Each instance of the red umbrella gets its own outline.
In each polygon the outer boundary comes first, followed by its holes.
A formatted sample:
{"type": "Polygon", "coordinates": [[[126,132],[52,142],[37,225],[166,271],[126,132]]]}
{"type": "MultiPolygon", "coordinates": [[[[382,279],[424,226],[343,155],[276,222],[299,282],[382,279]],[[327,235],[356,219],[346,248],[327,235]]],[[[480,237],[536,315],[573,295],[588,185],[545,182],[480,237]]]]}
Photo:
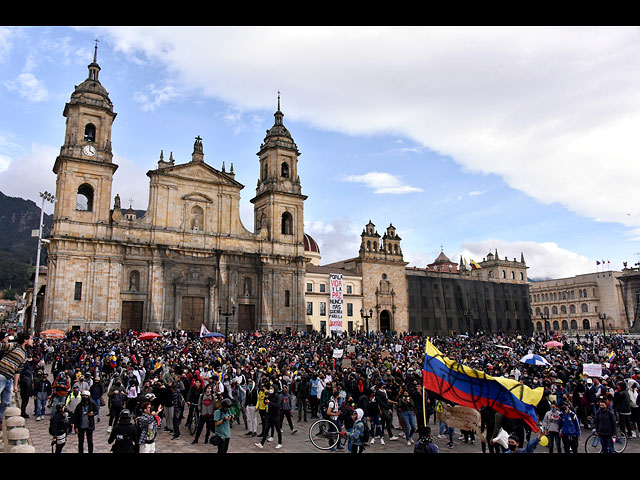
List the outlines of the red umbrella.
{"type": "Polygon", "coordinates": [[[555,341],[549,341],[544,344],[547,348],[561,347],[563,346],[563,343],[555,341]]]}
{"type": "Polygon", "coordinates": [[[143,340],[151,339],[159,337],[161,337],[161,335],[157,333],[151,332],[147,332],[140,334],[138,337],[138,339],[143,340]]]}

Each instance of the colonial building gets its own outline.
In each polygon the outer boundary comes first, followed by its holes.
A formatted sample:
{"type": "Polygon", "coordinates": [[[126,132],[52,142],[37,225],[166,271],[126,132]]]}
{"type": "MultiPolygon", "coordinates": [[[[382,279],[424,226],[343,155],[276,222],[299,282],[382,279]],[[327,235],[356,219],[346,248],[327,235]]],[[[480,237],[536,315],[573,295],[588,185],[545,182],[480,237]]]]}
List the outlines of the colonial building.
{"type": "Polygon", "coordinates": [[[623,301],[625,322],[631,332],[636,333],[640,333],[640,267],[638,263],[633,267],[629,268],[625,262],[621,275],[617,277],[620,284],[621,293],[623,301]]]}
{"type": "Polygon", "coordinates": [[[512,261],[507,258],[500,259],[498,255],[498,250],[496,249],[494,254],[490,252],[487,255],[481,262],[477,262],[480,268],[472,268],[468,270],[468,274],[482,279],[501,282],[507,282],[527,284],[527,268],[522,251],[520,262],[514,257],[512,261]]]}
{"type": "Polygon", "coordinates": [[[297,171],[299,151],[289,131],[285,128],[279,100],[274,125],[269,129],[257,153],[258,182],[254,199],[254,223],[252,232],[242,224],[239,212],[240,193],[244,187],[235,178],[233,167],[217,169],[206,163],[203,139],[197,135],[190,160],[180,164],[171,154],[167,161],[161,152],[157,167],[147,172],[150,187],[148,208],[140,218],[131,210],[123,210],[111,184],[119,166],[113,163],[111,131],[116,115],[107,91],[99,80],[100,67],[95,59],[88,67],[88,78],[76,87],[64,109],[66,132],[53,170],[57,177],[54,217],[48,252],[47,303],[39,329],[79,327],[83,329],[128,328],[139,330],[182,329],[199,330],[202,324],[211,330],[221,330],[227,321],[230,329],[300,329],[304,327],[305,305],[305,266],[303,224],[304,197],[297,171]]]}
{"type": "Polygon", "coordinates": [[[590,332],[597,333],[608,332],[629,330],[629,324],[623,299],[623,290],[619,281],[622,272],[605,271],[569,277],[530,283],[530,297],[532,312],[532,320],[537,332],[581,333],[590,332]]]}

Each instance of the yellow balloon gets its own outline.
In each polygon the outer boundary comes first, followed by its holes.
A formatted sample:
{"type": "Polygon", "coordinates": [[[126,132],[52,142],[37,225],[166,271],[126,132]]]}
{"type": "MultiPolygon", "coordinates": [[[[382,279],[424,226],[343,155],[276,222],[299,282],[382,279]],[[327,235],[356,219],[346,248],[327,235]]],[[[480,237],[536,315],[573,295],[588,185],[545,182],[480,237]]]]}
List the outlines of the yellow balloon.
{"type": "Polygon", "coordinates": [[[540,446],[545,447],[548,445],[548,437],[546,436],[542,436],[540,439],[540,443],[539,441],[540,446]]]}

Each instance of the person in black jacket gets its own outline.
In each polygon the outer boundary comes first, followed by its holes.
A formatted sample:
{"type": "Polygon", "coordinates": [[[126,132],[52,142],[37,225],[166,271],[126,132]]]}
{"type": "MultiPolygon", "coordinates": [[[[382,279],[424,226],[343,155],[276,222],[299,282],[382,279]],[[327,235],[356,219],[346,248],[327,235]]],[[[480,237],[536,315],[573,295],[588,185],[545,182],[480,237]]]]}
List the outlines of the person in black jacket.
{"type": "Polygon", "coordinates": [[[28,359],[24,364],[19,377],[20,394],[21,398],[21,416],[26,419],[30,417],[26,411],[30,397],[33,396],[33,385],[34,381],[33,376],[33,371],[31,363],[31,359],[28,359]]]}
{"type": "Polygon", "coordinates": [[[33,393],[36,406],[36,421],[41,421],[46,412],[46,406],[48,398],[52,396],[52,383],[48,380],[46,372],[39,372],[34,381],[34,389],[33,393]]]}
{"type": "Polygon", "coordinates": [[[113,443],[111,450],[114,453],[135,453],[138,448],[138,433],[135,424],[132,422],[131,413],[128,409],[124,409],[120,414],[117,425],[112,430],[108,439],[109,444],[113,443]]]}
{"type": "Polygon", "coordinates": [[[602,453],[614,453],[613,442],[613,438],[617,432],[615,413],[608,406],[605,398],[600,396],[600,407],[594,418],[594,426],[596,434],[600,439],[602,446],[602,453]]]}
{"type": "Polygon", "coordinates": [[[55,444],[55,453],[60,454],[66,444],[66,438],[70,428],[69,415],[63,404],[58,404],[54,413],[50,420],[49,429],[49,434],[53,437],[52,446],[55,444]]]}
{"type": "Polygon", "coordinates": [[[87,443],[88,453],[93,453],[93,432],[95,429],[95,419],[98,413],[98,408],[94,401],[90,399],[90,393],[84,390],[81,394],[81,401],[76,407],[73,415],[74,419],[73,424],[75,428],[75,433],[78,434],[78,453],[84,453],[84,440],[86,435],[87,443]]]}
{"type": "Polygon", "coordinates": [[[262,442],[254,444],[259,448],[263,448],[264,444],[267,440],[270,431],[273,427],[277,431],[278,437],[278,444],[274,447],[278,449],[282,447],[282,430],[280,426],[279,394],[275,390],[272,385],[268,391],[268,396],[265,400],[267,407],[267,412],[266,423],[263,430],[262,442]]]}

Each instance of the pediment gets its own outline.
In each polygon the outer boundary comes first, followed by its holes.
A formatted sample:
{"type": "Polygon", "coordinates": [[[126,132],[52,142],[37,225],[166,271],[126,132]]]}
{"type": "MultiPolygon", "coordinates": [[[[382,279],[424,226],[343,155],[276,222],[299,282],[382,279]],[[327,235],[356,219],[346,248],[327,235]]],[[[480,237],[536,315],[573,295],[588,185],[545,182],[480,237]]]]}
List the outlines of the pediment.
{"type": "Polygon", "coordinates": [[[199,181],[210,184],[218,184],[231,186],[243,189],[243,185],[236,181],[233,177],[210,166],[203,162],[189,162],[189,163],[162,168],[157,169],[149,172],[148,175],[159,175],[199,181]]]}

